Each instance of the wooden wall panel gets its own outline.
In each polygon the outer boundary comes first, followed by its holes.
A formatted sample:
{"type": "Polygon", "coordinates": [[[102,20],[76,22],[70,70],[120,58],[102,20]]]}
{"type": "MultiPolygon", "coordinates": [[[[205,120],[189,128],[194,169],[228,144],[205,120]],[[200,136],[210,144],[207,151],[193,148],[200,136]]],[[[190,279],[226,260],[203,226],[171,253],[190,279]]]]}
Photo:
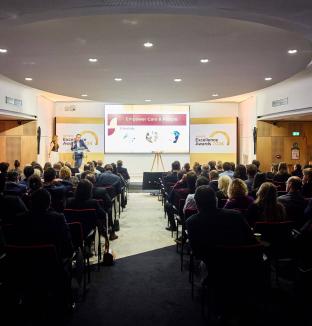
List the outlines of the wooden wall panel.
{"type": "Polygon", "coordinates": [[[307,149],[306,138],[304,137],[285,137],[284,140],[284,161],[293,165],[294,164],[299,163],[303,165],[305,165],[308,160],[307,157],[307,149]],[[291,157],[291,150],[293,146],[294,143],[297,143],[299,147],[300,151],[300,159],[298,160],[293,160],[291,157]]]}
{"type": "Polygon", "coordinates": [[[271,164],[270,158],[271,152],[271,137],[258,137],[257,140],[257,158],[261,163],[261,169],[262,171],[266,171],[270,170],[271,164]]]}
{"type": "Polygon", "coordinates": [[[271,134],[272,137],[285,137],[290,136],[289,131],[289,126],[288,122],[284,122],[282,123],[277,123],[276,125],[272,125],[271,134]]]}
{"type": "Polygon", "coordinates": [[[284,152],[284,137],[271,137],[271,162],[274,163],[278,163],[284,161],[285,161],[284,152]],[[281,157],[282,158],[277,158],[276,155],[280,155],[281,157]]]}
{"type": "Polygon", "coordinates": [[[30,121],[32,122],[28,122],[22,125],[23,131],[23,136],[36,136],[37,129],[37,125],[36,121],[30,121]]]}
{"type": "Polygon", "coordinates": [[[266,122],[260,121],[258,121],[257,124],[257,136],[260,137],[264,137],[271,136],[271,132],[272,124],[266,122]]]}
{"type": "Polygon", "coordinates": [[[14,160],[18,159],[19,161],[21,158],[21,137],[15,136],[8,136],[10,137],[6,137],[6,161],[10,163],[10,167],[11,165],[12,167],[14,160]]]}
{"type": "Polygon", "coordinates": [[[22,166],[30,163],[33,161],[37,161],[37,137],[35,136],[22,136],[21,139],[21,158],[20,158],[22,166]]]}
{"type": "Polygon", "coordinates": [[[0,136],[0,162],[6,161],[6,137],[4,136],[0,136]]]}

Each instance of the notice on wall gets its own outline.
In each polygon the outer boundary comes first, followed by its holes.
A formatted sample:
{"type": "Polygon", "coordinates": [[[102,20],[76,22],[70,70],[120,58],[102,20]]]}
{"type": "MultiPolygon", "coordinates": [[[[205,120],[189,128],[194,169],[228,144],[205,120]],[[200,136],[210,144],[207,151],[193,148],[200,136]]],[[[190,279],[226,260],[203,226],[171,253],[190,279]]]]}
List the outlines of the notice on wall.
{"type": "Polygon", "coordinates": [[[230,124],[218,124],[208,123],[206,124],[192,124],[190,128],[190,151],[193,153],[236,153],[237,149],[237,128],[236,123],[230,124]]]}

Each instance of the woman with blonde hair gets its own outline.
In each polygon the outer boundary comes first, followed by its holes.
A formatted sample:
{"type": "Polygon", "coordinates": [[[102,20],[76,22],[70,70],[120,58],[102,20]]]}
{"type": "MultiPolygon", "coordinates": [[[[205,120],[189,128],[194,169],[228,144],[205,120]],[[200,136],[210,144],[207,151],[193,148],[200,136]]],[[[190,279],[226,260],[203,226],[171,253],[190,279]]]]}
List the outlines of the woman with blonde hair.
{"type": "Polygon", "coordinates": [[[247,214],[247,220],[250,226],[253,227],[257,221],[280,221],[285,220],[286,216],[286,212],[285,208],[282,204],[277,201],[277,192],[276,188],[273,184],[269,182],[264,182],[260,187],[257,193],[257,197],[253,204],[249,206],[247,214]]]}
{"type": "Polygon", "coordinates": [[[52,165],[58,162],[59,162],[59,156],[58,149],[59,151],[58,136],[56,135],[55,134],[52,138],[50,145],[48,156],[50,161],[52,165]]]}
{"type": "Polygon", "coordinates": [[[246,210],[252,204],[254,200],[252,197],[248,196],[248,189],[246,183],[242,180],[238,178],[236,178],[231,181],[228,188],[228,196],[229,198],[227,202],[224,207],[224,208],[231,209],[246,210]]]}
{"type": "Polygon", "coordinates": [[[225,201],[228,199],[228,188],[231,181],[231,179],[229,176],[225,175],[222,176],[218,178],[218,190],[216,193],[216,194],[218,201],[218,206],[219,208],[224,206],[225,201]]]}

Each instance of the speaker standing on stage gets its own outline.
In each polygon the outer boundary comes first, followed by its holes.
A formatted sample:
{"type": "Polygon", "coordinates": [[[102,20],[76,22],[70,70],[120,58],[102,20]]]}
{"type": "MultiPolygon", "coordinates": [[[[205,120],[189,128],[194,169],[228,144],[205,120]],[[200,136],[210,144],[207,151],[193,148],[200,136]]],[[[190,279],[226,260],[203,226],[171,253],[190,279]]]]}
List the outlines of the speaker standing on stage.
{"type": "Polygon", "coordinates": [[[59,162],[59,155],[58,151],[59,147],[58,140],[58,136],[56,135],[54,135],[50,144],[49,154],[49,159],[52,165],[58,162],[59,162]]]}
{"type": "Polygon", "coordinates": [[[72,142],[71,149],[74,153],[75,166],[76,168],[80,168],[82,164],[83,156],[83,150],[85,150],[89,151],[88,147],[87,146],[83,140],[81,139],[81,135],[79,134],[77,134],[74,141],[72,142]]]}

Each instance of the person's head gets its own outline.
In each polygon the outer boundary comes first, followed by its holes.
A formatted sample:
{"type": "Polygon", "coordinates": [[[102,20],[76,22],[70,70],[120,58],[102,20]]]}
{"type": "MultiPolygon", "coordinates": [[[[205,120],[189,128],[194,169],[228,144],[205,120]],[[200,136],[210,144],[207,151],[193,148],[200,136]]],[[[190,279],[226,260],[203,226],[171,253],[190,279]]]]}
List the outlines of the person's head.
{"type": "Polygon", "coordinates": [[[270,182],[266,182],[262,184],[257,192],[257,197],[254,203],[262,207],[264,218],[273,219],[278,219],[279,217],[278,207],[277,200],[277,190],[275,186],[270,182]]]}
{"type": "Polygon", "coordinates": [[[286,163],[284,162],[280,162],[278,166],[278,174],[287,174],[288,172],[288,168],[286,163]]]}
{"type": "Polygon", "coordinates": [[[248,177],[250,178],[254,178],[257,172],[257,166],[253,164],[248,164],[246,168],[247,174],[248,177]]]}
{"type": "Polygon", "coordinates": [[[235,171],[236,165],[234,162],[230,162],[232,172],[233,171],[235,171]]]}
{"type": "Polygon", "coordinates": [[[238,178],[231,180],[228,190],[228,197],[231,199],[244,197],[248,195],[248,189],[246,183],[242,180],[238,178]]]}
{"type": "Polygon", "coordinates": [[[75,139],[76,141],[80,141],[81,137],[81,134],[76,134],[75,139]]]}
{"type": "Polygon", "coordinates": [[[60,170],[59,177],[64,180],[69,180],[71,176],[71,170],[66,166],[62,167],[60,170]]]}
{"type": "Polygon", "coordinates": [[[122,167],[123,165],[123,161],[122,160],[118,160],[117,163],[117,167],[122,167]]]}
{"type": "Polygon", "coordinates": [[[199,176],[196,181],[195,186],[197,188],[204,185],[208,185],[209,183],[209,179],[203,176],[199,176]]]}
{"type": "Polygon", "coordinates": [[[7,180],[11,182],[17,182],[19,177],[18,173],[15,171],[9,171],[7,174],[7,180]]]}
{"type": "Polygon", "coordinates": [[[180,162],[178,161],[174,161],[173,163],[172,161],[171,168],[173,172],[177,172],[180,171],[181,167],[180,166],[180,162]]]}
{"type": "Polygon", "coordinates": [[[209,175],[210,168],[208,164],[205,164],[201,166],[201,170],[202,174],[207,175],[209,175]]]}
{"type": "Polygon", "coordinates": [[[199,168],[197,167],[201,165],[200,164],[199,162],[194,162],[192,170],[195,171],[199,168]]]}
{"type": "Polygon", "coordinates": [[[97,161],[93,160],[92,162],[94,167],[96,168],[97,166],[97,161]]]}
{"type": "Polygon", "coordinates": [[[31,194],[30,201],[31,210],[37,212],[43,212],[47,211],[50,207],[51,201],[51,197],[50,193],[46,190],[41,188],[35,191],[31,194]]]}
{"type": "Polygon", "coordinates": [[[260,162],[258,160],[254,159],[252,162],[252,165],[253,163],[256,167],[258,172],[260,167],[260,162]]]}
{"type": "Polygon", "coordinates": [[[36,175],[40,177],[42,176],[42,173],[39,169],[35,168],[34,170],[34,174],[32,175],[36,175]]]}
{"type": "Polygon", "coordinates": [[[58,135],[54,135],[52,138],[52,143],[53,141],[56,145],[58,142],[58,135]]]}
{"type": "Polygon", "coordinates": [[[36,175],[33,175],[29,177],[29,181],[28,182],[29,188],[31,191],[32,192],[37,190],[41,188],[42,188],[42,182],[40,177],[36,175]]]}
{"type": "Polygon", "coordinates": [[[232,167],[231,168],[231,163],[227,162],[224,162],[222,166],[224,171],[230,171],[232,167]]]}
{"type": "Polygon", "coordinates": [[[14,163],[15,170],[16,168],[17,170],[20,166],[20,161],[19,160],[15,160],[14,163]]]}
{"type": "Polygon", "coordinates": [[[117,174],[117,167],[115,163],[111,163],[111,167],[112,165],[113,170],[112,170],[114,174],[117,174]]]}
{"type": "Polygon", "coordinates": [[[197,177],[195,172],[191,171],[186,174],[186,180],[187,188],[192,192],[196,191],[195,190],[195,186],[197,177]]]}
{"type": "Polygon", "coordinates": [[[312,169],[310,168],[306,168],[308,169],[304,169],[303,172],[303,183],[312,183],[312,169]]]}
{"type": "Polygon", "coordinates": [[[102,160],[98,160],[97,162],[97,166],[102,167],[103,165],[103,161],[102,160]]]}
{"type": "Polygon", "coordinates": [[[265,173],[258,173],[260,172],[256,173],[253,184],[253,188],[254,190],[258,190],[263,183],[267,181],[267,178],[265,173]]]}
{"type": "Polygon", "coordinates": [[[246,166],[241,164],[238,164],[235,169],[234,172],[234,178],[240,178],[242,180],[246,180],[247,178],[247,173],[246,166]]]}
{"type": "Polygon", "coordinates": [[[221,176],[218,180],[218,188],[227,198],[228,194],[228,188],[231,181],[231,178],[229,176],[225,175],[221,176]]]}
{"type": "Polygon", "coordinates": [[[32,161],[30,165],[34,167],[34,166],[38,164],[38,162],[36,161],[32,161]]]}
{"type": "Polygon", "coordinates": [[[87,163],[90,167],[90,171],[93,172],[95,171],[95,166],[93,162],[94,161],[91,161],[87,163]]]}
{"type": "Polygon", "coordinates": [[[1,162],[0,165],[0,172],[3,173],[7,173],[9,167],[9,163],[5,162],[1,162]]]}
{"type": "Polygon", "coordinates": [[[212,160],[208,162],[208,164],[210,168],[210,170],[215,170],[216,168],[216,161],[212,160]]]}
{"type": "Polygon", "coordinates": [[[209,173],[209,177],[211,181],[214,180],[218,180],[219,176],[218,172],[215,170],[211,170],[209,173]]]}
{"type": "Polygon", "coordinates": [[[294,165],[294,170],[298,171],[302,171],[302,167],[301,164],[298,163],[294,165]]]}
{"type": "Polygon", "coordinates": [[[286,191],[289,192],[296,192],[301,190],[302,186],[302,181],[299,177],[295,176],[289,177],[286,183],[286,191]]]}
{"type": "Polygon", "coordinates": [[[271,168],[271,170],[273,174],[277,174],[278,170],[278,168],[279,164],[277,163],[272,163],[271,168]]]}
{"type": "Polygon", "coordinates": [[[85,177],[85,179],[89,181],[94,185],[96,182],[95,174],[91,173],[87,173],[85,177]]]}
{"type": "Polygon", "coordinates": [[[222,161],[218,161],[217,163],[217,167],[216,165],[218,171],[222,171],[223,169],[223,165],[222,161]]]}
{"type": "Polygon", "coordinates": [[[44,170],[43,179],[44,177],[44,182],[47,183],[52,182],[56,177],[56,171],[52,168],[48,168],[45,172],[44,170]]]}
{"type": "Polygon", "coordinates": [[[194,198],[196,203],[197,209],[198,207],[199,212],[208,212],[217,208],[217,199],[214,190],[207,185],[203,185],[201,186],[200,186],[196,189],[194,198]]]}
{"type": "Polygon", "coordinates": [[[43,171],[44,170],[45,172],[48,168],[52,168],[52,164],[50,162],[46,162],[44,165],[43,171]]]}
{"type": "Polygon", "coordinates": [[[113,168],[111,164],[107,164],[104,166],[104,170],[107,171],[111,171],[112,173],[113,169],[113,168]]]}
{"type": "Polygon", "coordinates": [[[195,169],[194,170],[194,171],[198,177],[201,173],[202,171],[202,166],[201,165],[197,165],[195,169]]]}
{"type": "Polygon", "coordinates": [[[189,172],[191,168],[190,165],[190,163],[185,163],[183,167],[183,168],[185,172],[189,172]]]}
{"type": "Polygon", "coordinates": [[[89,180],[85,179],[83,180],[82,180],[78,183],[75,194],[75,199],[78,201],[85,201],[92,198],[92,192],[93,186],[91,182],[89,180]]]}
{"type": "Polygon", "coordinates": [[[53,169],[56,171],[60,171],[62,167],[62,165],[58,162],[59,163],[55,163],[53,166],[53,169]]]}
{"type": "Polygon", "coordinates": [[[27,166],[25,166],[23,172],[24,175],[27,180],[31,175],[35,174],[34,173],[34,169],[33,166],[29,165],[27,166]]]}

